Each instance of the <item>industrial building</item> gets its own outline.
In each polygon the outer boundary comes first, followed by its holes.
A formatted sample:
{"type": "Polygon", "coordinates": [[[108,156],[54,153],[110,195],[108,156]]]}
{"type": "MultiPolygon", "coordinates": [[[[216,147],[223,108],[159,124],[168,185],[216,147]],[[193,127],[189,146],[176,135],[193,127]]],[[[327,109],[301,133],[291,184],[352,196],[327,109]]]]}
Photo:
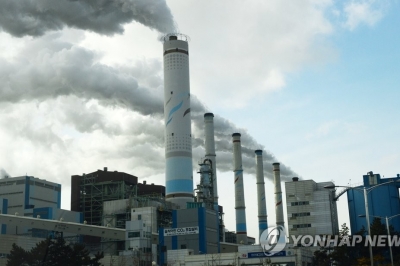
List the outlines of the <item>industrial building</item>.
{"type": "Polygon", "coordinates": [[[60,208],[61,204],[61,185],[31,176],[22,176],[18,177],[12,177],[0,179],[0,197],[8,199],[8,212],[13,213],[17,212],[21,215],[30,216],[33,214],[32,209],[42,207],[51,207],[60,208]]]}
{"type": "MultiPolygon", "coordinates": [[[[165,199],[165,187],[160,185],[149,184],[145,181],[138,183],[138,177],[123,172],[113,171],[109,171],[107,167],[103,169],[91,173],[71,176],[71,210],[82,213],[82,219],[86,224],[100,226],[107,226],[117,228],[125,229],[127,222],[131,221],[132,208],[155,206],[163,206],[163,211],[159,215],[161,220],[165,216],[172,216],[168,210],[172,209],[172,204],[166,206],[165,199]]],[[[84,236],[84,241],[92,252],[103,251],[109,254],[117,255],[119,250],[125,250],[125,241],[110,240],[94,236],[84,236]]]]}
{"type": "MultiPolygon", "coordinates": [[[[57,220],[62,219],[71,222],[83,222],[81,213],[60,209],[61,203],[61,185],[59,184],[30,176],[22,176],[20,177],[9,177],[4,179],[0,179],[0,213],[7,214],[12,214],[17,216],[32,217],[41,217],[41,219],[50,219],[57,220]]],[[[45,230],[37,230],[33,228],[24,227],[12,225],[1,225],[1,232],[4,234],[10,234],[46,237],[52,233],[45,230]]]]}
{"type": "MultiPolygon", "coordinates": [[[[28,216],[32,217],[34,214],[34,210],[39,208],[46,207],[57,209],[60,209],[61,203],[61,185],[31,176],[21,176],[19,177],[11,177],[0,179],[0,198],[7,199],[7,213],[15,214],[23,216],[28,216]]],[[[5,233],[25,234],[28,233],[25,228],[8,225],[5,233]]],[[[3,200],[3,207],[5,204],[3,200]]]]}
{"type": "MultiPolygon", "coordinates": [[[[338,200],[340,196],[347,192],[348,204],[351,231],[353,235],[358,232],[363,228],[367,231],[367,224],[365,216],[365,202],[363,189],[367,189],[367,197],[369,209],[369,213],[372,222],[373,216],[382,217],[390,217],[400,213],[400,200],[399,196],[400,180],[400,176],[398,173],[396,177],[385,178],[381,178],[380,174],[376,174],[370,172],[363,176],[363,185],[349,188],[345,188],[337,193],[335,200],[338,200]]],[[[391,219],[389,222],[398,233],[400,230],[400,217],[398,216],[391,219]]]]}
{"type": "Polygon", "coordinates": [[[336,202],[334,199],[334,190],[323,188],[334,183],[330,182],[322,182],[318,183],[312,180],[300,180],[296,177],[294,177],[291,182],[285,182],[286,200],[288,223],[288,229],[289,235],[297,236],[300,235],[335,235],[339,233],[338,222],[338,218],[336,202]]]}

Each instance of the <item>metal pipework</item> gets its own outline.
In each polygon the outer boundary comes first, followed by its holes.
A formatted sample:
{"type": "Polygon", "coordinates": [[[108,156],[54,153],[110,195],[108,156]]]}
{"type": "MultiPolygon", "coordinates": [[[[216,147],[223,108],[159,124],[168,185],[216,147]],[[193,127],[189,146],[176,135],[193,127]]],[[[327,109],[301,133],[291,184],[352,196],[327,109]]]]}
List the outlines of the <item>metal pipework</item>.
{"type": "Polygon", "coordinates": [[[283,206],[282,195],[281,185],[280,172],[280,164],[278,163],[273,163],[274,182],[275,188],[275,205],[276,211],[275,209],[276,215],[276,225],[279,226],[279,225],[284,226],[283,206]]]}
{"type": "Polygon", "coordinates": [[[216,163],[215,145],[214,134],[214,124],[213,120],[214,116],[212,113],[206,113],[205,115],[204,113],[205,133],[205,157],[211,161],[212,162],[213,180],[213,186],[214,204],[214,208],[217,212],[218,210],[218,191],[217,184],[216,163]]]}
{"type": "Polygon", "coordinates": [[[235,196],[236,221],[237,244],[247,244],[247,227],[246,222],[245,203],[244,190],[243,177],[242,160],[241,147],[241,143],[240,139],[241,135],[240,133],[235,133],[232,135],[233,143],[234,169],[234,174],[235,196]]]}
{"type": "Polygon", "coordinates": [[[213,184],[213,165],[211,160],[209,159],[204,159],[203,161],[199,163],[200,169],[198,173],[200,173],[200,183],[197,187],[197,202],[203,202],[205,203],[207,208],[212,209],[214,209],[214,205],[213,184]]]}
{"type": "Polygon", "coordinates": [[[261,236],[262,232],[268,228],[267,217],[266,201],[265,192],[265,186],[263,168],[263,163],[262,150],[256,150],[255,152],[256,168],[256,181],[257,187],[258,209],[258,214],[259,232],[259,236],[261,236]]]}

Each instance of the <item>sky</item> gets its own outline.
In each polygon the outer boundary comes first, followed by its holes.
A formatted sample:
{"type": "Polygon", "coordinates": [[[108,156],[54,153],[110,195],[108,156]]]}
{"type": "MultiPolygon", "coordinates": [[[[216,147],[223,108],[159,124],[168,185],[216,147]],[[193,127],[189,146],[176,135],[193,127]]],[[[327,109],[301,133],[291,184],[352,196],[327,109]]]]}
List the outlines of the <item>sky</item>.
{"type": "MultiPolygon", "coordinates": [[[[294,176],[319,182],[333,181],[338,185],[354,185],[362,182],[362,175],[370,171],[389,178],[399,173],[400,145],[398,134],[400,127],[397,101],[400,97],[400,34],[399,0],[347,0],[343,1],[317,0],[290,1],[286,0],[252,1],[105,0],[95,1],[2,0],[0,4],[0,131],[0,174],[12,176],[30,175],[62,184],[62,208],[70,209],[70,175],[94,172],[102,167],[135,175],[149,183],[164,184],[164,142],[162,44],[160,39],[165,33],[180,32],[189,35],[191,93],[192,97],[192,124],[194,167],[204,154],[204,144],[202,116],[206,112],[213,112],[215,116],[217,163],[220,204],[224,206],[226,228],[235,231],[235,218],[231,134],[237,132],[242,134],[243,161],[247,218],[249,235],[256,237],[258,233],[254,149],[263,149],[269,225],[275,222],[272,162],[281,162],[283,184],[294,176]]],[[[346,196],[338,201],[339,223],[349,223],[346,196]]],[[[200,179],[194,168],[195,183],[200,179]]]]}

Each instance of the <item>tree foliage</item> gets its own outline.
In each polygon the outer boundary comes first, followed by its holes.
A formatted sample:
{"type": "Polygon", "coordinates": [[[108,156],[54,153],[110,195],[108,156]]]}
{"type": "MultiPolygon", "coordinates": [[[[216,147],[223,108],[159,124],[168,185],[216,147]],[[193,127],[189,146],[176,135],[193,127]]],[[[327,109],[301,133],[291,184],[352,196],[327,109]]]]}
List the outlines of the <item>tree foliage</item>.
{"type": "MultiPolygon", "coordinates": [[[[327,265],[347,266],[354,265],[358,266],[365,265],[370,265],[370,258],[369,247],[365,245],[366,241],[365,241],[368,234],[367,230],[364,228],[352,235],[349,234],[349,229],[344,223],[339,232],[338,244],[330,248],[326,247],[322,247],[314,253],[314,266],[327,265]],[[360,242],[354,241],[356,236],[363,239],[360,242]]],[[[390,265],[389,247],[386,241],[385,244],[381,246],[375,246],[372,248],[373,254],[374,264],[381,265],[390,265]]],[[[376,218],[371,222],[371,237],[386,236],[387,234],[386,224],[382,224],[381,219],[376,218]]],[[[394,259],[394,265],[400,266],[400,247],[392,246],[392,250],[394,259]]],[[[399,235],[391,225],[389,229],[391,236],[399,236],[399,235]]]]}
{"type": "Polygon", "coordinates": [[[29,251],[27,251],[15,244],[13,244],[7,262],[6,266],[54,266],[52,265],[67,266],[71,265],[78,266],[101,266],[99,260],[104,257],[103,253],[98,253],[91,259],[89,252],[84,245],[77,243],[68,245],[62,237],[54,239],[46,239],[36,244],[36,246],[29,251]]]}

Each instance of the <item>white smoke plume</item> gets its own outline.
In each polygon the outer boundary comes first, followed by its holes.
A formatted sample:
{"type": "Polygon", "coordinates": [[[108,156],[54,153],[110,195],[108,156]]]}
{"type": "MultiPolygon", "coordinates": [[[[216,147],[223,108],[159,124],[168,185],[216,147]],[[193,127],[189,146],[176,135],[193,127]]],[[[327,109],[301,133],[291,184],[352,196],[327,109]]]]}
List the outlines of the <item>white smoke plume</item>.
{"type": "MultiPolygon", "coordinates": [[[[96,112],[86,114],[78,113],[76,109],[64,106],[65,122],[73,124],[79,132],[90,132],[99,129],[109,135],[143,134],[147,142],[140,148],[126,150],[124,156],[126,157],[144,149],[149,150],[149,142],[155,147],[152,153],[157,154],[164,144],[163,125],[163,87],[161,62],[155,61],[151,63],[128,67],[124,66],[112,67],[99,63],[97,54],[89,50],[59,40],[60,34],[47,32],[60,30],[66,27],[92,31],[104,35],[110,35],[123,32],[123,25],[135,21],[162,33],[176,32],[176,26],[169,8],[164,0],[38,0],[34,1],[26,0],[15,1],[11,0],[1,0],[0,5],[0,28],[16,37],[31,36],[44,36],[32,40],[27,48],[19,52],[17,56],[11,60],[0,59],[0,103],[17,103],[33,101],[41,101],[73,96],[85,101],[96,100],[103,106],[126,108],[146,117],[148,125],[143,124],[140,128],[132,126],[126,132],[119,127],[113,128],[105,125],[102,117],[96,112]]],[[[218,170],[223,171],[232,171],[232,153],[231,136],[235,131],[242,134],[243,165],[246,172],[255,174],[254,150],[264,148],[244,130],[216,114],[215,122],[216,147],[218,159],[218,170]]],[[[208,111],[196,97],[192,97],[193,138],[193,147],[194,161],[198,161],[204,154],[203,126],[203,114],[208,111]]],[[[272,163],[278,161],[271,153],[264,151],[266,177],[272,177],[272,163]]],[[[48,132],[43,136],[36,132],[35,139],[48,141],[55,140],[62,144],[62,139],[55,137],[49,138],[48,132]]],[[[287,167],[281,164],[282,180],[288,179],[295,174],[287,167]]],[[[151,166],[158,172],[163,172],[163,162],[151,166]]],[[[140,163],[149,163],[148,159],[140,163]]]]}
{"type": "Polygon", "coordinates": [[[1,168],[0,169],[0,179],[7,178],[11,176],[7,173],[5,169],[1,168]]]}
{"type": "MultiPolygon", "coordinates": [[[[129,109],[146,117],[150,117],[152,121],[151,126],[136,127],[131,133],[146,135],[146,141],[154,144],[158,149],[164,145],[163,122],[163,86],[161,62],[157,61],[132,67],[110,67],[97,62],[97,55],[92,51],[58,40],[58,34],[50,34],[31,42],[28,49],[22,51],[11,61],[1,60],[0,65],[0,103],[17,103],[27,101],[41,101],[69,96],[74,96],[86,101],[94,99],[104,106],[116,106],[129,109]]],[[[232,171],[232,147],[231,134],[237,132],[241,133],[242,137],[243,167],[246,173],[255,174],[255,157],[254,150],[264,148],[244,130],[239,128],[229,121],[215,114],[215,132],[217,156],[217,166],[219,171],[232,171]]],[[[101,117],[95,113],[87,114],[84,120],[74,107],[65,109],[68,122],[73,124],[79,132],[90,132],[96,129],[101,129],[107,134],[118,136],[123,133],[117,128],[109,128],[105,127],[101,117]]],[[[194,95],[191,101],[193,125],[193,151],[195,163],[204,155],[204,129],[203,116],[208,110],[194,95]]],[[[268,178],[272,178],[272,163],[278,161],[275,157],[264,149],[265,174],[268,178]]],[[[281,170],[282,180],[286,180],[295,175],[289,168],[281,163],[281,170]]],[[[163,172],[164,163],[153,165],[159,173],[163,172]]],[[[137,150],[127,150],[124,156],[128,156],[137,150]]],[[[143,163],[153,162],[145,159],[143,163]]]]}
{"type": "Polygon", "coordinates": [[[12,0],[2,0],[0,3],[0,27],[5,31],[16,37],[29,36],[40,36],[49,31],[55,31],[60,30],[66,27],[74,28],[96,32],[100,34],[110,35],[123,32],[123,25],[135,21],[163,33],[171,32],[175,32],[175,24],[169,8],[164,0],[59,0],[55,1],[51,0],[20,0],[16,1],[12,0]]]}

